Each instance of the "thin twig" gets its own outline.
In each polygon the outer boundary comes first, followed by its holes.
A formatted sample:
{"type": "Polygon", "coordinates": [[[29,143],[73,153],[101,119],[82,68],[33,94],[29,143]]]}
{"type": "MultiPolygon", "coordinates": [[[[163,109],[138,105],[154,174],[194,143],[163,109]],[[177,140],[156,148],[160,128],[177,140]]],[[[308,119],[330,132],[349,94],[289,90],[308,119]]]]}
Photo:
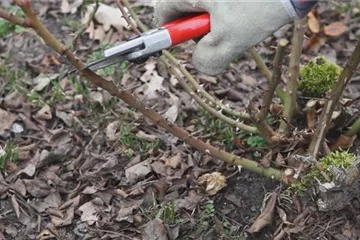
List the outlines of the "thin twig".
{"type": "MultiPolygon", "coordinates": [[[[168,131],[191,146],[206,154],[208,154],[231,164],[244,166],[244,168],[270,178],[278,180],[282,180],[282,171],[272,168],[265,168],[256,162],[245,158],[241,158],[235,155],[219,149],[192,136],[184,129],[170,122],[165,119],[155,111],[149,108],[138,99],[131,94],[127,92],[119,90],[114,82],[106,80],[88,69],[80,71],[80,74],[88,79],[93,84],[109,92],[111,95],[120,99],[130,106],[135,108],[150,120],[156,125],[161,127],[168,131]]],[[[45,42],[49,46],[55,51],[66,58],[72,65],[78,69],[83,68],[85,64],[71,51],[64,46],[44,25],[37,17],[33,9],[29,0],[15,0],[15,3],[22,8],[27,18],[31,20],[31,26],[45,42]]]]}
{"type": "Polygon", "coordinates": [[[257,128],[255,127],[249,126],[240,122],[227,117],[207,104],[197,95],[195,93],[178,72],[166,61],[164,61],[165,64],[168,69],[178,80],[180,84],[187,93],[202,107],[208,112],[215,117],[227,123],[232,126],[247,132],[250,133],[257,133],[257,128]]]}
{"type": "Polygon", "coordinates": [[[128,14],[125,10],[125,9],[120,0],[116,0],[116,3],[122,14],[122,16],[125,20],[131,27],[134,32],[139,35],[141,35],[141,33],[138,29],[134,22],[129,18],[128,14]]]}
{"type": "MultiPolygon", "coordinates": [[[[253,59],[257,65],[260,71],[265,77],[266,78],[268,83],[270,82],[272,78],[272,74],[268,67],[266,65],[262,58],[257,52],[254,46],[248,50],[248,51],[253,59]]],[[[285,101],[285,91],[278,86],[276,89],[276,94],[279,99],[283,102],[285,101]]]]}
{"type": "MultiPolygon", "coordinates": [[[[147,26],[143,24],[137,16],[133,9],[132,8],[130,2],[127,0],[122,0],[123,5],[128,9],[129,13],[135,21],[138,27],[142,32],[146,32],[148,30],[147,26]]],[[[129,23],[130,24],[131,20],[129,23]]]]}
{"type": "MultiPolygon", "coordinates": [[[[175,57],[169,52],[168,51],[164,51],[163,53],[176,68],[178,68],[195,90],[194,91],[203,97],[213,105],[219,110],[229,114],[235,117],[244,119],[248,119],[250,118],[249,114],[246,113],[233,110],[222,103],[218,100],[216,99],[203,89],[197,82],[194,78],[183,66],[179,64],[175,57]]],[[[211,107],[213,106],[208,105],[211,107]]]]}
{"type": "Polygon", "coordinates": [[[93,11],[90,15],[88,20],[85,24],[85,25],[80,28],[82,29],[80,29],[76,32],[74,37],[71,42],[71,47],[73,50],[74,52],[76,44],[76,43],[78,39],[90,25],[90,24],[93,20],[100,5],[99,2],[99,0],[96,0],[95,7],[93,11]]]}
{"type": "MultiPolygon", "coordinates": [[[[292,45],[290,61],[289,66],[289,75],[287,83],[286,91],[286,95],[284,105],[284,117],[287,121],[291,123],[293,115],[294,115],[296,107],[297,95],[297,84],[299,76],[299,69],[300,61],[303,45],[305,28],[306,24],[306,18],[304,18],[299,20],[295,20],[294,25],[294,31],[292,41],[292,45]]],[[[288,124],[284,121],[281,121],[279,131],[283,132],[287,132],[288,128],[288,124]]]]}

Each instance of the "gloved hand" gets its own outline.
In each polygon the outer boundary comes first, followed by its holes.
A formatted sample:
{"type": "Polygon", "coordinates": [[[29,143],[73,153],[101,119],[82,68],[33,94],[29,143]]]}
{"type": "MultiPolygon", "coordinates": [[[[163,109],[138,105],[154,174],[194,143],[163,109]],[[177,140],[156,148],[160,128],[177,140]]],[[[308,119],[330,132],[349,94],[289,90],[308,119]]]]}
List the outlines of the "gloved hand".
{"type": "Polygon", "coordinates": [[[211,19],[211,32],[202,38],[197,44],[193,54],[193,63],[197,70],[206,74],[213,75],[223,72],[236,57],[251,47],[262,41],[282,26],[294,20],[297,16],[289,1],[283,0],[261,1],[230,1],[224,2],[220,1],[198,0],[158,0],[155,9],[155,23],[159,26],[165,23],[183,16],[189,13],[200,12],[209,12],[211,19]]]}

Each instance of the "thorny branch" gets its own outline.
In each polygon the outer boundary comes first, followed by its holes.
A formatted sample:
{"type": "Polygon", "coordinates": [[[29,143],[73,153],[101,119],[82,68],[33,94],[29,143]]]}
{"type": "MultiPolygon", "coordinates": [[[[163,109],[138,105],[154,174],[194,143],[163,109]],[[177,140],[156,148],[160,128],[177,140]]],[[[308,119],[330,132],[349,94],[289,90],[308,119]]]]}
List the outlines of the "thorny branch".
{"type": "MultiPolygon", "coordinates": [[[[136,108],[140,112],[148,118],[155,124],[163,128],[193,147],[206,154],[209,154],[231,164],[240,165],[247,169],[262,175],[268,177],[278,180],[282,180],[283,175],[281,171],[273,168],[265,168],[256,162],[237,156],[221,150],[194,137],[181,127],[169,122],[153,110],[145,106],[143,103],[128,92],[119,90],[115,84],[111,81],[107,81],[100,76],[88,69],[87,69],[80,72],[80,74],[88,79],[93,84],[109,92],[113,96],[119,98],[132,107],[136,108]]],[[[17,0],[13,1],[24,11],[26,17],[31,22],[31,26],[45,42],[48,45],[55,51],[66,58],[72,65],[78,69],[84,68],[84,63],[78,58],[67,48],[52,34],[49,31],[37,17],[33,9],[29,0],[17,0]]],[[[16,19],[13,23],[18,23],[16,19]]]]}
{"type": "Polygon", "coordinates": [[[116,0],[116,3],[122,14],[122,16],[127,23],[131,26],[131,28],[136,34],[141,35],[141,33],[137,27],[134,23],[135,22],[131,21],[129,17],[127,11],[126,13],[125,9],[120,0],[116,0]]]}

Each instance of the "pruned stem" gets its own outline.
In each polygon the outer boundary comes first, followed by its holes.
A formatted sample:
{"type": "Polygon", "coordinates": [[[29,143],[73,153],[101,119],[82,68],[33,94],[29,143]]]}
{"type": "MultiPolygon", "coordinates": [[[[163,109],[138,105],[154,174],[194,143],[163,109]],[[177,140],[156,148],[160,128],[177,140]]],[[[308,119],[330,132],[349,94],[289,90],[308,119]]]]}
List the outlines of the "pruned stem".
{"type": "MultiPolygon", "coordinates": [[[[221,150],[194,137],[185,130],[176,125],[169,122],[152,109],[145,106],[142,102],[126,91],[120,91],[114,83],[113,81],[108,81],[88,69],[81,71],[82,76],[86,77],[93,84],[109,92],[113,96],[119,98],[132,107],[134,107],[148,118],[155,124],[163,128],[184,141],[193,147],[206,154],[209,154],[231,164],[240,165],[245,168],[260,174],[266,177],[270,177],[278,180],[282,180],[282,172],[273,168],[265,168],[253,161],[243,158],[237,156],[221,150]]],[[[63,56],[73,65],[78,69],[83,67],[84,63],[79,59],[68,49],[53,35],[48,30],[37,17],[31,6],[30,1],[26,0],[16,0],[15,2],[22,8],[27,18],[31,20],[31,26],[39,35],[44,41],[47,44],[55,51],[63,56]]]]}
{"type": "Polygon", "coordinates": [[[274,69],[273,72],[272,77],[270,82],[269,80],[269,87],[268,91],[265,92],[264,99],[263,101],[261,110],[257,117],[258,122],[259,121],[263,121],[267,116],[269,107],[270,107],[276,89],[281,80],[282,67],[285,48],[288,44],[288,40],[286,39],[281,39],[279,42],[273,64],[274,69]]]}
{"type": "Polygon", "coordinates": [[[344,135],[349,136],[347,137],[351,137],[354,136],[360,132],[360,118],[356,120],[352,125],[348,131],[346,131],[344,135]]]}
{"type": "Polygon", "coordinates": [[[286,121],[282,121],[279,128],[280,131],[286,133],[288,129],[287,121],[291,123],[291,121],[295,112],[296,107],[297,95],[297,86],[299,75],[299,68],[304,37],[306,19],[304,18],[299,20],[295,20],[294,25],[294,31],[292,41],[292,45],[290,61],[289,66],[289,75],[287,83],[286,91],[286,95],[284,105],[284,117],[286,121]]]}
{"type": "Polygon", "coordinates": [[[315,131],[314,136],[309,147],[308,151],[310,155],[316,157],[322,145],[326,135],[330,127],[333,112],[339,101],[343,93],[346,86],[347,86],[359,64],[360,60],[360,41],[359,41],[351,57],[346,64],[336,83],[334,85],[329,94],[321,115],[319,121],[318,125],[315,131]]]}

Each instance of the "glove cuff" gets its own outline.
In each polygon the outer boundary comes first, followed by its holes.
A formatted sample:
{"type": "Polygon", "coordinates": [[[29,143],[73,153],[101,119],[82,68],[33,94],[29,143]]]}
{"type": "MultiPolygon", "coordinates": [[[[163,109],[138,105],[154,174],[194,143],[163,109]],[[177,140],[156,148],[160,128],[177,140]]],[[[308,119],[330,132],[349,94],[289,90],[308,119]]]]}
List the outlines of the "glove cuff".
{"type": "Polygon", "coordinates": [[[305,1],[295,0],[281,0],[281,1],[289,16],[293,19],[299,19],[305,17],[307,14],[313,7],[318,1],[319,0],[309,0],[305,1]]]}

